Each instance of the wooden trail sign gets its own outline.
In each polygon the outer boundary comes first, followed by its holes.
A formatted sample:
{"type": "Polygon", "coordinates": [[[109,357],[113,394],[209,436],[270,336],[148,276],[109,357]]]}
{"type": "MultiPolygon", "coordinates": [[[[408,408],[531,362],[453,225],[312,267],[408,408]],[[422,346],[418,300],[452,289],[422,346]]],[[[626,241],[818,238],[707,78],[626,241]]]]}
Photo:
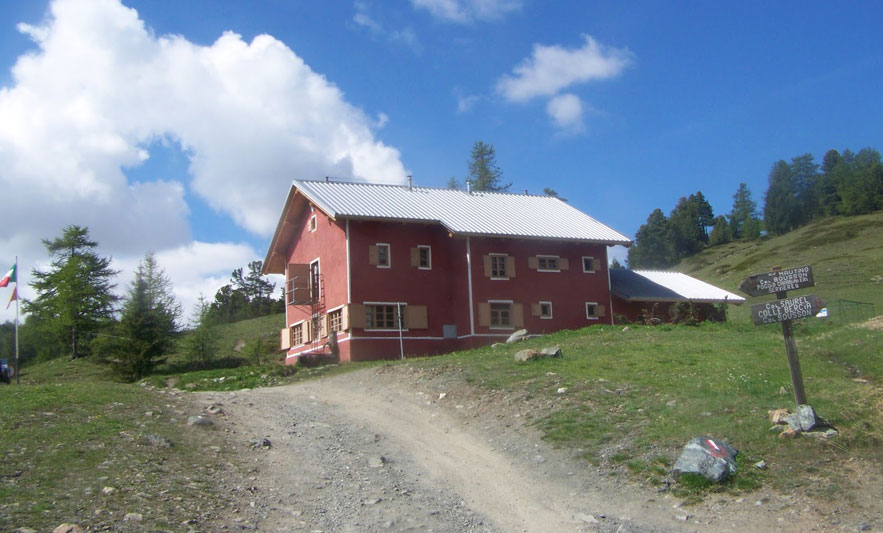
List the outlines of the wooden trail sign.
{"type": "Polygon", "coordinates": [[[777,300],[751,306],[751,312],[755,325],[769,324],[789,320],[812,317],[814,316],[825,307],[825,302],[820,298],[813,295],[801,296],[777,300]]]}
{"type": "Polygon", "coordinates": [[[754,323],[758,325],[781,322],[783,334],[795,398],[799,406],[807,403],[792,325],[792,319],[811,317],[818,313],[824,306],[824,302],[816,296],[804,296],[793,298],[787,298],[787,290],[795,290],[814,286],[811,266],[804,266],[785,270],[775,269],[771,272],[749,276],[740,285],[740,290],[752,296],[776,294],[777,300],[751,306],[751,310],[754,323]]]}
{"type": "Polygon", "coordinates": [[[812,271],[810,265],[786,270],[782,270],[761,274],[756,274],[746,278],[738,288],[751,296],[758,296],[768,294],[774,294],[790,290],[795,290],[814,286],[812,271]]]}

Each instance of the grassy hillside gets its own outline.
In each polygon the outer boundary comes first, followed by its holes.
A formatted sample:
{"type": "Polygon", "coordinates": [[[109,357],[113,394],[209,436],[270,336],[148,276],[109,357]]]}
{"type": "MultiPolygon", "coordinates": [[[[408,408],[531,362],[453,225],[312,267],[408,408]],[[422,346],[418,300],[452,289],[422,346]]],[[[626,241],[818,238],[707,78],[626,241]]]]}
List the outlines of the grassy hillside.
{"type": "MultiPolygon", "coordinates": [[[[815,288],[801,290],[795,294],[816,294],[827,299],[839,299],[871,303],[875,306],[876,314],[883,314],[883,212],[863,216],[826,218],[784,235],[755,242],[739,242],[713,247],[683,261],[672,269],[689,274],[739,294],[738,286],[748,275],[766,272],[776,265],[786,268],[808,265],[812,265],[815,282],[815,288]]],[[[731,320],[749,321],[749,306],[765,298],[752,298],[740,308],[731,306],[731,320]]]]}

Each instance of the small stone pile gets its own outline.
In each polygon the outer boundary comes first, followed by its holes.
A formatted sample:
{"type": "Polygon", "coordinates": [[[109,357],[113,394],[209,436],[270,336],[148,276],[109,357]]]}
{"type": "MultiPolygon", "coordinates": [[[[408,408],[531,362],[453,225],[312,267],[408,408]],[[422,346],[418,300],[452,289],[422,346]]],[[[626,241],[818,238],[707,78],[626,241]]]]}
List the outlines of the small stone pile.
{"type": "Polygon", "coordinates": [[[811,436],[816,436],[824,438],[830,438],[838,435],[838,431],[822,418],[818,417],[812,407],[806,404],[797,406],[796,413],[786,408],[769,410],[769,419],[772,424],[771,431],[780,431],[779,438],[784,439],[790,439],[795,438],[804,433],[811,436]]]}

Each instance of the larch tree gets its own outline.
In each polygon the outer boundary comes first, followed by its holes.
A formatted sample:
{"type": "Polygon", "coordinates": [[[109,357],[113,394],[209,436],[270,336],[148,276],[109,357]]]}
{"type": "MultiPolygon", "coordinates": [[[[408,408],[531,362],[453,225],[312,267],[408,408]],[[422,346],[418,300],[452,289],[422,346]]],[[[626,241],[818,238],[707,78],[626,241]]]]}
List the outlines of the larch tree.
{"type": "Polygon", "coordinates": [[[503,171],[497,166],[494,146],[481,141],[477,141],[473,146],[468,164],[468,178],[471,183],[471,190],[478,191],[507,192],[512,183],[503,184],[502,179],[503,171]]]}
{"type": "Polygon", "coordinates": [[[111,292],[115,287],[113,280],[118,272],[111,268],[111,259],[99,256],[95,251],[99,243],[89,239],[88,228],[73,225],[65,227],[60,238],[42,241],[53,260],[48,270],[33,269],[31,286],[38,296],[33,300],[24,302],[25,311],[35,318],[57,347],[69,345],[71,359],[75,359],[88,352],[88,347],[98,331],[111,323],[118,297],[111,292]]]}

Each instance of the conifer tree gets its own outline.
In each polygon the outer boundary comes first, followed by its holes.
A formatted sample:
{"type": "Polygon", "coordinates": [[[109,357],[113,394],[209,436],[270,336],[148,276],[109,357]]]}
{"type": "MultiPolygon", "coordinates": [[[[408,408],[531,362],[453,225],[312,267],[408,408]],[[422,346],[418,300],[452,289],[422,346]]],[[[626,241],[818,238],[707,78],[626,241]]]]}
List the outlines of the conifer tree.
{"type": "Polygon", "coordinates": [[[484,191],[507,192],[512,183],[503,185],[502,180],[503,171],[497,166],[494,146],[481,141],[477,141],[473,146],[470,159],[468,162],[468,174],[472,190],[477,191],[484,191]]]}

